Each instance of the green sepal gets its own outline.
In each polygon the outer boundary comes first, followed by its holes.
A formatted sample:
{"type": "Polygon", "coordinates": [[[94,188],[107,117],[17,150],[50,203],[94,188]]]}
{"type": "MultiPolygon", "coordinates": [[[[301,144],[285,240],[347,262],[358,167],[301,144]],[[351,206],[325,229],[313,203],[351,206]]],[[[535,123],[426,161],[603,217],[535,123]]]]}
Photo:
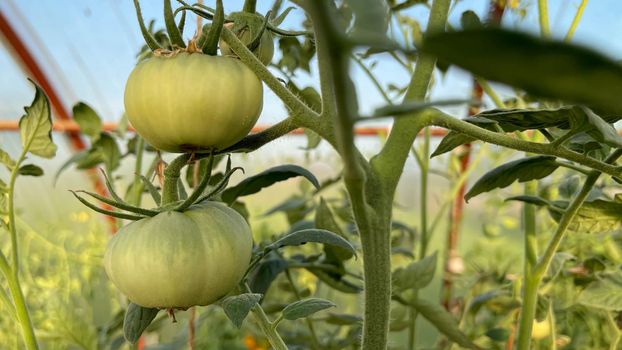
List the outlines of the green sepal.
{"type": "Polygon", "coordinates": [[[224,11],[223,7],[222,0],[217,0],[216,12],[215,12],[206,40],[205,45],[201,48],[204,54],[215,56],[218,51],[218,44],[224,23],[224,11]]]}
{"type": "Polygon", "coordinates": [[[133,0],[135,9],[141,32],[146,43],[151,50],[154,51],[163,48],[159,44],[151,34],[145,25],[141,10],[140,5],[138,0],[133,0]]]}
{"type": "Polygon", "coordinates": [[[175,22],[171,5],[171,0],[164,0],[164,16],[166,29],[170,39],[172,45],[175,45],[181,48],[185,48],[186,46],[184,42],[181,34],[175,22]]]}

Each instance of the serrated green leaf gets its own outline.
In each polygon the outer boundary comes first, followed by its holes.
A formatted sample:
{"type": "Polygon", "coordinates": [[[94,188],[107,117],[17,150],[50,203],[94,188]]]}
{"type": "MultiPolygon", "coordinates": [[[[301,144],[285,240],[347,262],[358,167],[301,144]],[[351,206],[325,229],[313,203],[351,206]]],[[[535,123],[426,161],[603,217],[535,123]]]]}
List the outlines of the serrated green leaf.
{"type": "Polygon", "coordinates": [[[237,328],[241,328],[243,322],[252,308],[261,300],[262,296],[261,294],[251,293],[242,294],[226,298],[220,303],[226,315],[234,324],[237,328]]]}
{"type": "Polygon", "coordinates": [[[555,157],[549,156],[533,156],[509,162],[498,167],[488,172],[477,181],[466,194],[464,198],[467,201],[478,194],[490,191],[494,189],[507,187],[516,181],[523,182],[540,179],[549,175],[560,166],[555,162],[555,157]]]}
{"type": "Polygon", "coordinates": [[[356,257],[356,251],[352,244],[337,234],[326,230],[318,229],[305,229],[288,234],[269,245],[264,250],[265,252],[277,249],[286,246],[293,246],[305,244],[311,242],[331,245],[345,249],[351,252],[356,257]]]}
{"type": "Polygon", "coordinates": [[[295,177],[302,176],[312,183],[317,188],[319,188],[319,182],[311,172],[299,166],[290,164],[286,165],[277,166],[245,179],[235,186],[229,188],[222,192],[221,197],[225,203],[233,203],[237,198],[259,192],[263,188],[268,187],[278,182],[286,180],[295,177]]]}
{"type": "Polygon", "coordinates": [[[457,65],[487,79],[504,83],[520,88],[534,95],[547,98],[559,99],[601,108],[617,113],[622,112],[622,65],[613,60],[587,48],[561,42],[542,39],[531,35],[498,28],[486,28],[431,35],[426,38],[422,50],[439,58],[457,65]]]}
{"type": "Polygon", "coordinates": [[[317,298],[309,298],[292,303],[288,305],[283,309],[282,313],[284,319],[290,320],[294,320],[307,317],[313,314],[318,312],[332,307],[336,307],[336,304],[328,300],[317,298]]]}
{"type": "Polygon", "coordinates": [[[42,176],[44,173],[43,169],[33,164],[27,164],[22,166],[21,166],[18,171],[19,175],[30,176],[36,176],[34,177],[42,176]]]}
{"type": "Polygon", "coordinates": [[[73,108],[73,119],[77,122],[80,127],[81,133],[85,134],[90,138],[91,142],[95,142],[99,137],[102,130],[102,120],[94,110],[89,106],[82,102],[78,102],[73,108]]]}
{"type": "MultiPolygon", "coordinates": [[[[614,201],[596,200],[584,202],[568,227],[568,231],[592,234],[607,232],[611,232],[622,227],[622,204],[614,201]]],[[[559,222],[564,211],[569,204],[568,201],[554,201],[548,208],[551,216],[555,221],[559,222]]]]}
{"type": "Polygon", "coordinates": [[[51,137],[52,123],[49,103],[45,94],[38,85],[31,81],[35,87],[36,90],[34,99],[30,106],[24,108],[26,113],[20,119],[19,124],[22,147],[32,154],[45,158],[51,158],[55,156],[57,148],[53,142],[51,137]]]}
{"type": "Polygon", "coordinates": [[[412,263],[405,267],[396,269],[392,274],[393,282],[393,292],[398,293],[408,290],[424,288],[426,286],[433,280],[437,263],[437,251],[435,253],[420,260],[412,263]]]}
{"type": "Polygon", "coordinates": [[[132,344],[136,343],[145,329],[146,329],[160,311],[156,308],[146,308],[130,302],[126,311],[123,324],[123,330],[125,338],[132,344]]]}

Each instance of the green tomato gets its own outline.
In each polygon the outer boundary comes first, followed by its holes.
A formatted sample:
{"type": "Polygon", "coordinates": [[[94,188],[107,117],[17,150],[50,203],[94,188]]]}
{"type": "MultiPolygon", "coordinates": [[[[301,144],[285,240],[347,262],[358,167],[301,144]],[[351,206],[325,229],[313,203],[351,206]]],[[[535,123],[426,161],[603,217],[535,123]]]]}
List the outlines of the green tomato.
{"type": "Polygon", "coordinates": [[[161,150],[172,152],[187,152],[213,150],[222,150],[234,144],[247,135],[255,124],[261,112],[263,103],[263,87],[256,75],[239,60],[228,57],[206,55],[199,53],[187,53],[183,52],[170,57],[153,57],[139,63],[130,74],[125,89],[125,108],[129,121],[138,133],[151,145],[161,150]]]}
{"type": "MultiPolygon", "coordinates": [[[[272,60],[274,53],[274,42],[273,37],[269,30],[265,30],[261,37],[260,42],[257,48],[253,52],[264,65],[268,65],[272,60]]],[[[221,55],[228,56],[237,57],[237,56],[230,47],[227,43],[221,40],[220,43],[220,47],[221,55]]],[[[237,35],[241,42],[247,45],[251,42],[253,38],[249,30],[243,30],[237,35]]]]}
{"type": "Polygon", "coordinates": [[[104,258],[104,265],[107,274],[117,288],[136,304],[145,307],[184,309],[197,305],[208,305],[223,297],[237,286],[250,262],[252,249],[252,237],[250,229],[244,218],[234,210],[221,203],[214,202],[194,206],[184,212],[167,211],[152,217],[133,222],[121,228],[108,244],[104,258]]]}

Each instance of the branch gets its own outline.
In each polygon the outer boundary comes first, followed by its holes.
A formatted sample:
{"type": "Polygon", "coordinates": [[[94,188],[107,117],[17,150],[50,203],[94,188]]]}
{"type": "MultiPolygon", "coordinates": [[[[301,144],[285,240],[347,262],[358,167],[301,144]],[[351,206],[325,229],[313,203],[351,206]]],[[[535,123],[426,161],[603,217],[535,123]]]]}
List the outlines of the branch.
{"type": "Polygon", "coordinates": [[[438,126],[468,135],[482,141],[512,149],[537,154],[550,155],[565,159],[588,167],[610,175],[618,177],[622,175],[622,169],[616,166],[608,164],[567,149],[562,147],[557,147],[552,144],[545,144],[520,140],[503,134],[490,131],[457,119],[438,110],[429,109],[430,115],[429,124],[438,126]]]}
{"type": "Polygon", "coordinates": [[[291,116],[260,132],[253,134],[247,136],[235,144],[218,153],[248,153],[258,149],[268,143],[285,135],[299,127],[295,121],[296,117],[291,116]]]}
{"type": "MultiPolygon", "coordinates": [[[[411,146],[420,130],[424,127],[426,122],[425,118],[426,112],[418,112],[409,117],[402,118],[395,121],[385,145],[378,155],[372,159],[372,166],[386,183],[390,194],[394,192],[401,174],[411,146]]],[[[414,101],[419,102],[425,99],[436,61],[434,57],[423,54],[418,58],[415,70],[404,98],[404,102],[414,101]]],[[[428,25],[425,33],[428,35],[444,31],[451,1],[447,0],[434,0],[431,10],[428,25]]]]}

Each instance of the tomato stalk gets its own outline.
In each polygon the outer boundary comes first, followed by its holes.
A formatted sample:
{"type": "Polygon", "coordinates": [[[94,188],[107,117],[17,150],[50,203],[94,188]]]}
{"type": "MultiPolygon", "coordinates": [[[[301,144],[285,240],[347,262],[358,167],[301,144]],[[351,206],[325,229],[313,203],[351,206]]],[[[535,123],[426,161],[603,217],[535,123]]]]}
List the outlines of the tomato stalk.
{"type": "Polygon", "coordinates": [[[165,205],[179,200],[178,181],[180,177],[180,173],[183,167],[187,165],[190,158],[192,154],[186,153],[181,155],[176,158],[168,165],[164,171],[164,181],[162,189],[162,196],[160,206],[164,206],[165,205]]]}

